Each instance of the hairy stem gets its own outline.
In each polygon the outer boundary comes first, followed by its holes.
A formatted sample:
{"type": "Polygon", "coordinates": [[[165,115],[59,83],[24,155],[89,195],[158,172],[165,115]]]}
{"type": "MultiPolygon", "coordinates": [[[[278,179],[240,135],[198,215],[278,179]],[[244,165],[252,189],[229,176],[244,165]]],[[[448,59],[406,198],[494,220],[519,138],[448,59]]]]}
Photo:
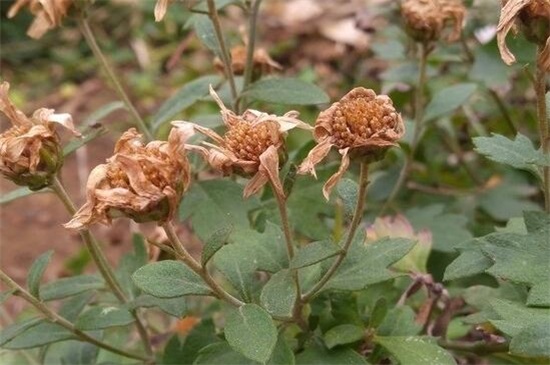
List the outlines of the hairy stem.
{"type": "Polygon", "coordinates": [[[95,57],[99,62],[105,73],[112,83],[117,94],[123,101],[135,122],[138,129],[145,135],[148,140],[153,140],[154,138],[146,124],[131,101],[128,95],[125,91],[115,72],[106,57],[101,50],[86,18],[84,16],[78,19],[79,27],[85,39],[92,51],[95,57]]]}
{"type": "Polygon", "coordinates": [[[217,297],[236,307],[239,307],[245,304],[245,303],[236,298],[223,289],[208,272],[206,266],[204,267],[193,258],[185,248],[183,244],[180,240],[176,232],[175,228],[171,222],[167,222],[162,226],[168,237],[178,258],[184,262],[187,266],[200,276],[205,281],[216,296],[217,297]]]}
{"type": "Polygon", "coordinates": [[[396,183],[381,211],[382,214],[393,202],[408,178],[421,137],[423,127],[424,105],[424,91],[426,80],[426,75],[427,59],[429,52],[428,46],[423,43],[420,46],[420,54],[418,79],[415,96],[415,115],[413,136],[412,140],[410,153],[405,158],[405,162],[400,172],[400,174],[396,183]]]}
{"type": "MultiPolygon", "coordinates": [[[[535,80],[535,85],[537,101],[537,114],[539,126],[540,142],[542,150],[545,156],[550,157],[550,141],[549,122],[547,112],[547,107],[545,98],[546,90],[546,73],[543,68],[539,66],[537,69],[535,80]]],[[[545,198],[545,211],[550,214],[550,166],[543,166],[543,190],[545,198]]],[[[539,57],[541,57],[542,47],[539,51],[539,57]]]]}
{"type": "Polygon", "coordinates": [[[234,107],[236,107],[238,95],[235,82],[234,77],[233,71],[231,65],[231,57],[222,32],[220,18],[214,0],[207,0],[209,16],[213,24],[216,36],[220,47],[221,53],[222,62],[224,66],[225,73],[229,83],[234,107]]]}
{"type": "Polygon", "coordinates": [[[357,200],[352,220],[344,243],[341,250],[336,259],[328,270],[314,287],[310,291],[303,295],[301,301],[304,303],[308,301],[319,292],[335,273],[340,266],[346,256],[355,236],[358,227],[362,219],[364,213],[366,194],[368,183],[368,170],[369,166],[367,162],[363,162],[361,165],[359,181],[359,188],[357,200]]]}
{"type": "MultiPolygon", "coordinates": [[[[95,239],[89,230],[80,230],[80,234],[90,254],[106,283],[113,293],[121,303],[127,303],[127,299],[124,292],[106,258],[104,253],[99,244],[95,239]]],[[[73,216],[76,212],[76,207],[60,180],[57,176],[52,183],[51,188],[65,206],[68,212],[73,216]]],[[[153,352],[147,330],[134,309],[131,312],[136,321],[136,326],[145,347],[146,352],[149,356],[153,356],[153,352]]]]}
{"type": "Polygon", "coordinates": [[[0,280],[5,283],[9,289],[15,290],[15,295],[19,296],[30,304],[47,317],[50,321],[59,325],[67,329],[81,340],[95,345],[106,350],[126,357],[143,361],[147,363],[151,363],[151,359],[139,355],[116,348],[93,337],[78,329],[70,322],[47,307],[47,305],[32,295],[10,278],[7,274],[0,270],[0,280]]]}

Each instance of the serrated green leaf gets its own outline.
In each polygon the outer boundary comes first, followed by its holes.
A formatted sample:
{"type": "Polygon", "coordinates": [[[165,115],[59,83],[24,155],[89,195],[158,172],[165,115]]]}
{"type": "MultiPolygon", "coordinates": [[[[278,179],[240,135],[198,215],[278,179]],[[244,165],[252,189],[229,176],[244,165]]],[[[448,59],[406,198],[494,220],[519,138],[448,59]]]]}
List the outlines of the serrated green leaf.
{"type": "Polygon", "coordinates": [[[266,78],[253,83],[245,92],[246,96],[252,99],[270,103],[292,105],[311,105],[328,103],[330,100],[327,94],[321,89],[315,85],[295,78],[266,78]]]}
{"type": "Polygon", "coordinates": [[[365,332],[364,328],[355,325],[349,324],[343,324],[334,327],[328,330],[323,336],[325,341],[326,346],[330,349],[334,348],[335,346],[347,344],[355,342],[361,340],[365,336],[365,332]]]}
{"type": "Polygon", "coordinates": [[[482,243],[478,239],[473,239],[462,243],[456,247],[461,254],[452,262],[447,267],[444,274],[444,281],[454,280],[472,276],[485,272],[493,263],[481,250],[482,243]]]}
{"type": "Polygon", "coordinates": [[[320,241],[314,242],[308,244],[299,250],[298,251],[292,260],[290,267],[293,268],[300,268],[312,265],[332,257],[336,255],[341,251],[340,247],[333,243],[329,241],[320,241]]]}
{"type": "Polygon", "coordinates": [[[169,298],[178,297],[186,295],[210,295],[211,291],[199,275],[194,272],[183,263],[175,260],[165,260],[146,265],[136,271],[132,276],[134,283],[144,292],[159,298],[169,298]]]}
{"type": "Polygon", "coordinates": [[[59,279],[55,281],[45,284],[40,288],[41,297],[43,301],[49,301],[64,298],[82,293],[86,291],[104,288],[104,281],[95,275],[79,275],[72,277],[59,279]]]}
{"type": "Polygon", "coordinates": [[[511,140],[499,134],[494,134],[490,137],[474,137],[473,141],[476,147],[476,151],[490,159],[496,162],[508,165],[518,169],[526,170],[540,177],[539,166],[546,166],[550,165],[550,160],[543,154],[541,150],[536,150],[533,145],[532,141],[527,137],[519,133],[517,133],[515,140],[511,140]]]}
{"type": "Polygon", "coordinates": [[[40,289],[40,282],[42,278],[44,272],[46,268],[50,261],[54,251],[50,250],[43,254],[38,257],[33,263],[28,273],[27,278],[27,287],[31,295],[40,298],[39,287],[40,289]]]}
{"type": "Polygon", "coordinates": [[[539,357],[550,358],[550,319],[547,318],[539,322],[531,324],[527,326],[514,336],[510,343],[510,351],[512,354],[529,357],[539,357]]]}
{"type": "Polygon", "coordinates": [[[214,180],[195,182],[186,194],[185,198],[180,206],[180,217],[183,219],[191,218],[191,223],[194,230],[201,238],[206,239],[216,231],[219,226],[233,226],[235,230],[242,228],[249,228],[248,212],[259,207],[259,201],[254,197],[243,200],[242,196],[243,192],[243,187],[237,183],[228,179],[218,179],[214,180]],[[211,223],[216,221],[216,225],[211,223]]]}
{"type": "Polygon", "coordinates": [[[490,318],[490,322],[496,327],[507,335],[514,337],[526,328],[534,324],[543,322],[550,317],[550,309],[546,308],[533,308],[527,307],[521,303],[495,298],[489,304],[496,314],[497,315],[490,318]]]}
{"type": "Polygon", "coordinates": [[[405,336],[395,336],[389,337],[375,336],[374,341],[382,346],[394,357],[399,361],[400,365],[423,365],[427,364],[450,365],[457,365],[452,355],[442,348],[438,346],[434,340],[425,337],[405,336]]]}
{"type": "Polygon", "coordinates": [[[527,301],[527,305],[531,306],[544,307],[550,307],[550,280],[546,280],[536,284],[530,289],[527,301]]]}
{"type": "Polygon", "coordinates": [[[112,327],[125,326],[134,322],[135,320],[129,311],[125,309],[116,307],[102,307],[96,306],[81,314],[76,321],[75,325],[78,329],[86,331],[91,330],[98,330],[112,327]]]}
{"type": "Polygon", "coordinates": [[[262,290],[260,298],[262,306],[272,315],[275,316],[288,317],[292,315],[294,305],[296,300],[297,289],[290,270],[282,270],[271,277],[262,290]]]}
{"type": "Polygon", "coordinates": [[[351,349],[347,348],[341,348],[329,350],[322,346],[313,344],[312,346],[308,347],[302,352],[297,355],[296,360],[296,365],[367,365],[368,363],[364,357],[351,349]]]}
{"type": "Polygon", "coordinates": [[[46,321],[42,318],[31,318],[29,319],[18,322],[16,322],[2,329],[0,333],[0,347],[2,347],[14,338],[28,329],[46,321]]]}
{"type": "Polygon", "coordinates": [[[152,307],[157,307],[166,313],[177,318],[181,318],[187,311],[187,304],[185,298],[180,297],[170,298],[160,298],[145,294],[143,294],[138,297],[132,301],[127,304],[127,308],[130,310],[141,307],[149,308],[152,307]]]}
{"type": "Polygon", "coordinates": [[[332,289],[343,290],[359,290],[364,288],[369,285],[393,278],[397,275],[386,268],[400,259],[410,251],[415,244],[415,241],[402,238],[390,238],[386,237],[366,245],[362,243],[362,238],[358,235],[355,240],[354,247],[352,251],[345,258],[337,272],[325,285],[324,290],[332,289]]]}
{"type": "Polygon", "coordinates": [[[435,119],[450,113],[467,102],[477,89],[477,85],[473,83],[463,83],[448,87],[438,92],[426,107],[424,119],[426,121],[433,119],[435,119]]]}
{"type": "Polygon", "coordinates": [[[377,334],[380,336],[414,336],[420,333],[423,327],[415,322],[416,314],[410,307],[406,306],[398,307],[389,310],[387,314],[377,330],[377,334]]]}
{"type": "Polygon", "coordinates": [[[246,304],[229,313],[225,328],[225,335],[228,342],[233,349],[248,358],[263,363],[267,362],[271,356],[277,342],[277,330],[269,314],[263,309],[255,304],[246,304]]]}
{"type": "Polygon", "coordinates": [[[185,109],[189,107],[206,95],[208,94],[210,85],[216,86],[220,82],[221,78],[215,75],[207,75],[198,78],[182,86],[178,91],[162,104],[158,111],[152,118],[150,123],[153,129],[154,130],[158,129],[162,124],[170,120],[185,109]]]}
{"type": "Polygon", "coordinates": [[[206,240],[202,250],[201,263],[204,267],[208,262],[218,250],[222,248],[228,241],[232,230],[232,226],[223,226],[217,230],[206,240]]]}

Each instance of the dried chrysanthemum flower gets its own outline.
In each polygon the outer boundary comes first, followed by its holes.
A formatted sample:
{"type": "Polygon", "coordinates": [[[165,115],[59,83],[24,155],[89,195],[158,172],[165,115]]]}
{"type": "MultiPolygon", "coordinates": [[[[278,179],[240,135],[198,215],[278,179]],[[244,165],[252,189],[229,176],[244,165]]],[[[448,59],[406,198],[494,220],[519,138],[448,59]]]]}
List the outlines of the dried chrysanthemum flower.
{"type": "MultiPolygon", "coordinates": [[[[275,70],[281,70],[282,66],[271,58],[265,49],[259,48],[254,51],[253,58],[253,74],[258,75],[263,75],[271,73],[275,70]]],[[[240,45],[231,49],[231,67],[234,74],[241,75],[244,73],[245,69],[247,54],[247,47],[240,45]]],[[[222,61],[217,57],[214,61],[214,65],[219,72],[224,72],[224,66],[222,61]]]]}
{"type": "Polygon", "coordinates": [[[527,39],[539,45],[543,49],[539,54],[538,62],[540,67],[546,71],[550,71],[550,0],[508,0],[503,2],[499,23],[497,27],[497,40],[502,59],[506,64],[511,65],[517,60],[508,48],[506,44],[506,37],[515,25],[520,25],[523,32],[527,39]]]}
{"type": "Polygon", "coordinates": [[[323,188],[323,193],[327,201],[333,187],[337,184],[349,166],[350,160],[350,154],[367,159],[377,158],[387,147],[394,146],[404,133],[404,125],[400,114],[396,111],[390,98],[384,95],[377,95],[373,90],[357,87],[352,90],[326,110],[320,113],[314,128],[314,138],[318,143],[310,152],[299,168],[297,173],[302,174],[310,173],[315,176],[315,166],[326,157],[333,146],[337,148],[342,156],[342,160],[338,171],[328,179],[323,188]]]}
{"type": "Polygon", "coordinates": [[[30,118],[16,108],[9,98],[9,83],[3,82],[0,86],[0,111],[7,116],[13,126],[0,134],[0,173],[8,179],[18,185],[27,186],[32,190],[38,190],[50,185],[53,178],[62,165],[63,161],[63,154],[59,139],[54,127],[54,123],[61,124],[76,135],[80,135],[74,128],[71,116],[67,114],[55,114],[53,109],[41,108],[35,111],[30,118]]]}
{"type": "Polygon", "coordinates": [[[78,210],[70,222],[65,224],[65,228],[78,229],[83,229],[94,223],[110,224],[112,219],[121,215],[127,216],[140,223],[150,221],[156,221],[162,224],[173,217],[183,194],[188,188],[190,181],[190,171],[184,148],[185,141],[193,131],[173,128],[169,135],[168,141],[153,141],[145,145],[141,142],[142,136],[133,127],[123,134],[116,144],[113,156],[108,159],[106,164],[99,165],[92,170],[88,179],[86,190],[87,199],[85,204],[78,210]]]}
{"type": "Polygon", "coordinates": [[[378,218],[366,230],[366,244],[370,243],[385,237],[396,238],[406,238],[416,240],[417,243],[411,251],[396,263],[392,265],[395,269],[406,272],[427,273],[427,263],[432,246],[432,235],[430,231],[425,229],[416,232],[408,219],[402,215],[398,215],[394,217],[389,216],[378,218]]]}
{"type": "Polygon", "coordinates": [[[453,22],[453,29],[446,39],[450,42],[454,42],[460,38],[462,28],[466,10],[461,1],[462,0],[403,0],[401,6],[401,13],[405,23],[407,31],[412,38],[420,42],[428,42],[435,41],[440,38],[447,22],[453,22]]]}
{"type": "Polygon", "coordinates": [[[261,187],[270,181],[279,195],[284,196],[283,189],[278,175],[279,163],[279,153],[284,151],[284,142],[285,132],[296,127],[307,129],[311,129],[311,127],[298,119],[298,112],[294,111],[288,112],[282,116],[271,115],[250,109],[246,110],[242,115],[238,115],[231,110],[227,109],[215,91],[210,86],[210,93],[221,109],[222,118],[227,130],[222,137],[214,131],[196,124],[182,121],[176,121],[172,124],[182,129],[191,126],[197,131],[212,139],[216,144],[204,142],[203,146],[187,145],[188,149],[201,153],[211,166],[225,175],[236,173],[252,177],[244,189],[244,198],[248,197],[259,191],[261,187]]]}
{"type": "Polygon", "coordinates": [[[31,12],[35,17],[31,25],[27,31],[27,35],[35,39],[39,39],[48,31],[56,27],[60,26],[63,19],[67,14],[68,10],[73,2],[73,0],[17,0],[10,8],[7,14],[7,18],[12,18],[24,7],[28,7],[31,12]]]}

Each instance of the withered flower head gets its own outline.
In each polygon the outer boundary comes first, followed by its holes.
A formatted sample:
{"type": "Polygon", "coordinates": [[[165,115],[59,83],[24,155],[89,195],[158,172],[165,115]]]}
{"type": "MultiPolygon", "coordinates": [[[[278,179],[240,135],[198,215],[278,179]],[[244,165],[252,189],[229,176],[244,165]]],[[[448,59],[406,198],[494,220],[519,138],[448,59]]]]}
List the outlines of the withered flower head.
{"type": "Polygon", "coordinates": [[[17,0],[10,8],[7,14],[7,18],[12,18],[24,7],[28,7],[31,12],[35,17],[31,25],[27,31],[27,35],[35,39],[39,39],[49,30],[61,25],[63,19],[66,15],[73,1],[74,0],[17,0]]]}
{"type": "Polygon", "coordinates": [[[70,222],[65,224],[65,228],[78,229],[83,229],[94,223],[110,224],[112,218],[122,215],[129,217],[137,222],[158,221],[160,225],[173,217],[183,194],[188,188],[190,181],[190,171],[184,148],[184,144],[189,135],[184,129],[173,128],[169,135],[168,141],[153,141],[145,145],[141,142],[142,135],[132,128],[123,134],[115,146],[114,155],[108,159],[106,164],[99,165],[91,171],[86,188],[87,199],[85,204],[78,210],[70,222]]]}
{"type": "Polygon", "coordinates": [[[461,1],[462,0],[402,0],[401,13],[405,23],[407,31],[412,38],[419,42],[429,42],[438,40],[441,36],[447,22],[453,22],[453,29],[446,39],[451,43],[459,39],[460,37],[466,10],[461,1]]]}
{"type": "Polygon", "coordinates": [[[271,115],[250,109],[246,110],[242,115],[238,115],[231,110],[227,109],[215,91],[210,86],[210,93],[221,109],[222,118],[227,130],[222,137],[214,131],[196,124],[182,121],[176,121],[172,124],[180,128],[192,128],[212,139],[216,144],[204,142],[203,146],[187,145],[188,149],[201,153],[211,166],[225,175],[236,173],[252,177],[244,190],[244,198],[248,197],[259,191],[261,187],[270,181],[276,189],[276,193],[284,195],[278,173],[279,165],[279,153],[284,151],[284,142],[285,132],[296,127],[307,129],[311,129],[311,127],[298,119],[298,112],[294,111],[288,112],[282,116],[271,115]]]}
{"type": "Polygon", "coordinates": [[[30,118],[16,108],[9,98],[9,83],[4,82],[0,84],[0,111],[5,114],[12,124],[12,127],[0,134],[0,173],[4,176],[18,185],[27,186],[32,190],[38,190],[50,185],[52,179],[63,164],[63,154],[59,139],[54,127],[54,123],[60,124],[70,130],[76,135],[80,135],[74,128],[71,116],[67,114],[55,114],[53,109],[41,108],[35,111],[30,118]]]}
{"type": "Polygon", "coordinates": [[[509,32],[513,29],[515,25],[519,25],[527,39],[539,45],[542,50],[539,54],[538,61],[539,66],[546,71],[550,71],[550,0],[504,0],[497,29],[497,40],[502,59],[506,64],[511,65],[517,60],[508,48],[506,44],[506,38],[509,32]]]}
{"type": "MultiPolygon", "coordinates": [[[[265,49],[259,48],[254,51],[253,58],[253,74],[258,75],[263,75],[271,73],[275,70],[281,70],[282,66],[271,58],[265,49]]],[[[247,54],[247,48],[242,45],[231,48],[231,67],[234,74],[241,75],[244,73],[245,69],[247,54]]],[[[214,65],[219,72],[224,72],[224,66],[222,61],[217,57],[214,61],[214,65]]]]}
{"type": "Polygon", "coordinates": [[[404,126],[401,116],[396,111],[390,98],[384,95],[377,95],[373,90],[357,87],[350,91],[339,101],[335,103],[325,111],[321,112],[315,124],[314,137],[318,143],[310,152],[299,168],[298,173],[303,174],[310,173],[315,176],[315,165],[325,158],[333,146],[337,148],[342,156],[342,160],[339,170],[324,184],[323,193],[327,201],[333,187],[337,184],[349,166],[350,160],[350,154],[364,158],[375,158],[388,147],[396,145],[396,141],[404,135],[404,126]]]}

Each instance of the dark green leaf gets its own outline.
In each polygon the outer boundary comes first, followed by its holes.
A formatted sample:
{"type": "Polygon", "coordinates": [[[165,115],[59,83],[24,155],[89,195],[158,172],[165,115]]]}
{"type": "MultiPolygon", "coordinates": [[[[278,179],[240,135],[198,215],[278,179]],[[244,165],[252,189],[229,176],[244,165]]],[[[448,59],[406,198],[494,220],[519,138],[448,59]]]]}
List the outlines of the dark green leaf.
{"type": "Polygon", "coordinates": [[[164,123],[168,121],[175,116],[198,101],[203,97],[208,94],[210,85],[216,86],[221,80],[219,76],[211,75],[207,75],[198,78],[182,86],[176,93],[163,103],[157,112],[152,118],[151,123],[153,130],[157,129],[164,123]]]}
{"type": "Polygon", "coordinates": [[[257,305],[253,304],[246,304],[228,314],[225,330],[225,335],[228,342],[233,349],[250,359],[263,363],[265,363],[271,356],[277,341],[277,330],[271,318],[267,312],[257,305]]]}
{"type": "Polygon", "coordinates": [[[364,328],[355,325],[349,324],[343,324],[334,327],[329,330],[324,334],[324,338],[326,346],[330,349],[336,346],[346,344],[352,343],[361,340],[365,336],[365,332],[364,328]]]}
{"type": "Polygon", "coordinates": [[[190,269],[182,262],[171,260],[166,260],[149,264],[137,270],[132,277],[136,285],[145,292],[156,297],[165,298],[179,297],[185,295],[208,295],[212,293],[203,281],[201,277],[190,269]]]}
{"type": "Polygon", "coordinates": [[[388,302],[386,298],[380,297],[376,302],[374,307],[371,312],[368,324],[368,328],[378,328],[385,318],[388,311],[388,302]]]}
{"type": "Polygon", "coordinates": [[[483,273],[492,265],[492,261],[482,252],[481,247],[482,243],[478,239],[473,239],[462,243],[456,247],[460,252],[460,255],[446,268],[444,276],[445,281],[458,279],[472,276],[483,273]]]}
{"type": "Polygon", "coordinates": [[[88,310],[79,316],[75,324],[78,329],[86,331],[89,330],[98,330],[107,328],[127,325],[131,323],[135,320],[129,311],[125,309],[114,307],[101,307],[97,306],[88,310]]]}
{"type": "Polygon", "coordinates": [[[424,120],[429,121],[427,120],[435,119],[450,113],[467,102],[477,89],[477,85],[473,83],[463,83],[448,87],[438,92],[428,104],[426,108],[424,120]]]}
{"type": "Polygon", "coordinates": [[[356,352],[348,348],[333,349],[329,350],[319,345],[314,345],[307,348],[296,356],[296,365],[366,365],[368,364],[365,358],[356,352]]]}
{"type": "Polygon", "coordinates": [[[510,351],[512,354],[529,357],[539,357],[550,358],[550,319],[546,318],[547,319],[529,325],[516,334],[510,343],[510,351]]]}
{"type": "Polygon", "coordinates": [[[93,275],[80,275],[75,277],[63,278],[43,285],[40,290],[42,300],[45,301],[60,299],[79,294],[86,291],[104,288],[104,281],[93,275]]]}
{"type": "Polygon", "coordinates": [[[229,236],[232,231],[232,226],[223,226],[215,231],[206,241],[204,245],[201,257],[201,263],[204,267],[215,253],[220,249],[229,241],[229,236]]]}
{"type": "Polygon", "coordinates": [[[293,308],[296,300],[297,290],[292,274],[289,270],[283,270],[273,275],[263,288],[260,299],[263,307],[273,316],[288,317],[292,315],[293,308]]]}
{"type": "Polygon", "coordinates": [[[319,241],[317,242],[313,242],[308,244],[299,250],[294,257],[291,262],[291,268],[300,268],[312,265],[327,259],[336,255],[341,251],[340,247],[333,243],[329,241],[319,241]]]}
{"type": "Polygon", "coordinates": [[[328,103],[330,100],[327,94],[321,89],[315,85],[298,79],[290,78],[268,78],[257,81],[253,84],[245,91],[245,95],[252,99],[277,104],[300,105],[307,105],[328,103]]]}
{"type": "Polygon", "coordinates": [[[377,330],[377,334],[380,336],[413,336],[419,334],[423,327],[415,322],[416,314],[409,306],[402,306],[390,309],[377,330]]]}
{"type": "Polygon", "coordinates": [[[533,308],[527,307],[521,303],[514,302],[507,300],[497,299],[493,299],[490,304],[496,315],[490,318],[490,322],[496,327],[504,333],[509,336],[515,337],[525,329],[533,325],[547,321],[550,316],[550,309],[546,308],[533,308]]]}
{"type": "Polygon", "coordinates": [[[550,307],[550,280],[545,280],[537,283],[530,289],[529,294],[527,301],[527,305],[531,306],[546,307],[550,307]]]}
{"type": "Polygon", "coordinates": [[[39,287],[40,289],[40,282],[42,278],[44,272],[46,268],[50,261],[54,251],[51,250],[39,256],[33,263],[28,273],[27,278],[27,286],[30,294],[40,299],[39,287]]]}
{"type": "Polygon", "coordinates": [[[180,297],[170,298],[158,298],[147,294],[143,294],[138,297],[132,301],[128,303],[128,309],[130,310],[141,307],[149,308],[152,307],[157,307],[166,313],[175,317],[180,318],[187,312],[187,304],[185,298],[180,297]]]}
{"type": "Polygon", "coordinates": [[[248,301],[252,301],[252,291],[256,281],[255,277],[256,265],[253,260],[254,254],[253,248],[249,246],[235,244],[227,245],[220,249],[214,259],[215,266],[229,281],[234,288],[239,292],[243,300],[248,301]]]}
{"type": "Polygon", "coordinates": [[[384,337],[376,336],[374,341],[382,346],[393,356],[399,361],[400,365],[423,365],[427,364],[450,365],[456,365],[456,362],[451,354],[442,348],[438,346],[434,340],[425,337],[403,336],[384,337]]]}

